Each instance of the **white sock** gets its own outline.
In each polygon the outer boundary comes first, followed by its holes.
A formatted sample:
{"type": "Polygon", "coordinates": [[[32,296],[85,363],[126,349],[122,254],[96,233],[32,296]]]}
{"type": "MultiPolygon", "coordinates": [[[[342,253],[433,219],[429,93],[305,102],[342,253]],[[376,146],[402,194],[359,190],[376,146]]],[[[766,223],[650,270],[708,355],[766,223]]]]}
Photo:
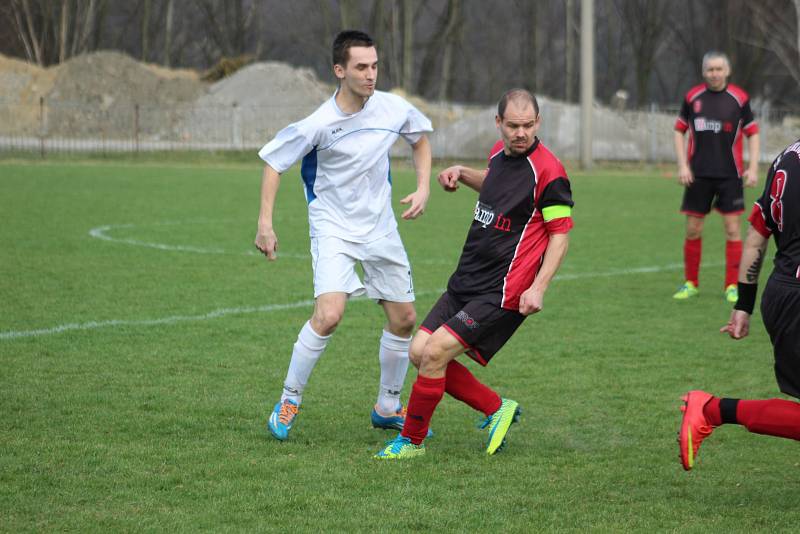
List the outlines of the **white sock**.
{"type": "Polygon", "coordinates": [[[308,320],[300,331],[294,347],[282,393],[281,402],[289,398],[299,406],[302,400],[302,395],[311,374],[319,358],[323,352],[331,336],[319,336],[312,328],[308,320]]]}
{"type": "Polygon", "coordinates": [[[380,386],[376,405],[378,412],[385,415],[395,413],[400,407],[400,395],[405,379],[409,363],[408,352],[411,338],[403,338],[384,330],[380,342],[379,358],[381,371],[380,386]]]}

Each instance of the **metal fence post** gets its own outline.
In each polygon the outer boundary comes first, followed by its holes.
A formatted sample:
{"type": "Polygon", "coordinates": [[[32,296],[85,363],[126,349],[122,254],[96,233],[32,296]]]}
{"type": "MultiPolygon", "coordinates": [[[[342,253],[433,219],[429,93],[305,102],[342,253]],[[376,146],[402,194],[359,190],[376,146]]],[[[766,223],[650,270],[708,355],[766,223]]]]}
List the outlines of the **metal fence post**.
{"type": "Polygon", "coordinates": [[[230,148],[238,149],[242,149],[241,124],[240,109],[235,101],[232,105],[232,112],[233,116],[232,125],[232,137],[231,141],[232,147],[230,148]]]}
{"type": "Polygon", "coordinates": [[[39,104],[39,118],[40,126],[39,130],[40,146],[40,157],[43,158],[45,157],[44,129],[44,97],[40,95],[39,104]]]}
{"type": "Polygon", "coordinates": [[[655,102],[651,102],[648,120],[650,133],[650,146],[649,163],[654,164],[657,159],[657,136],[656,131],[657,119],[656,121],[657,106],[655,102]]]}
{"type": "Polygon", "coordinates": [[[139,151],[139,126],[140,110],[139,105],[137,102],[134,106],[134,150],[137,155],[139,151]]]}

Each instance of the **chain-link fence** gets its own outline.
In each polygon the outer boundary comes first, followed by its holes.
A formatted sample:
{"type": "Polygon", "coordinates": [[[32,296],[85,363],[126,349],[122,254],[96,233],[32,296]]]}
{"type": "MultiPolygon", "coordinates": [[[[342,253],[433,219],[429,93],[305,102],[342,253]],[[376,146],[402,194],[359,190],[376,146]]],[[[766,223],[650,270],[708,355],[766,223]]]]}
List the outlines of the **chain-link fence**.
{"type": "MultiPolygon", "coordinates": [[[[287,124],[311,113],[315,106],[174,106],[167,108],[144,104],[116,105],[111,102],[99,102],[94,105],[62,103],[52,104],[41,98],[37,104],[25,105],[0,102],[0,152],[25,151],[39,154],[93,152],[97,153],[194,150],[257,150],[287,124]]],[[[593,157],[599,160],[658,163],[674,161],[673,128],[678,108],[663,108],[653,105],[647,110],[632,111],[596,106],[593,117],[593,157]]],[[[482,159],[497,138],[493,106],[446,104],[426,104],[420,108],[432,119],[435,131],[431,136],[434,157],[452,159],[482,159]]],[[[561,159],[578,159],[580,151],[580,111],[579,106],[542,98],[540,102],[542,121],[539,136],[561,159]]],[[[780,111],[761,106],[756,111],[761,130],[763,161],[769,161],[781,150],[800,135],[800,120],[780,111]]],[[[393,151],[394,156],[407,156],[410,152],[399,142],[393,151]]]]}

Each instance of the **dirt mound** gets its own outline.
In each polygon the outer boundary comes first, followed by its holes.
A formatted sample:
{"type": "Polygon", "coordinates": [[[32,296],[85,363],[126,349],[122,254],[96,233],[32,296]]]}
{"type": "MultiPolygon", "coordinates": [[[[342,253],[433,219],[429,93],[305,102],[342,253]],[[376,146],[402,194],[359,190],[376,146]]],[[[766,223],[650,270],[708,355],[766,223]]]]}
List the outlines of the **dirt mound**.
{"type": "Polygon", "coordinates": [[[51,92],[47,95],[48,111],[47,131],[50,135],[63,136],[102,136],[112,138],[124,138],[132,136],[137,123],[141,134],[159,137],[169,136],[175,121],[172,111],[175,107],[193,101],[207,90],[204,83],[184,75],[162,76],[163,69],[154,69],[136,61],[127,55],[116,52],[105,51],[74,57],[60,66],[51,92]],[[135,105],[139,105],[139,118],[135,114],[135,105]]]}
{"type": "Polygon", "coordinates": [[[0,134],[17,133],[31,135],[38,134],[40,127],[40,97],[45,96],[51,91],[58,71],[57,67],[47,69],[12,58],[0,55],[0,117],[0,134]]]}
{"type": "Polygon", "coordinates": [[[224,142],[232,138],[236,144],[252,145],[266,142],[281,128],[304,117],[315,109],[333,93],[333,86],[321,83],[311,69],[294,67],[285,63],[268,61],[251,64],[239,70],[231,76],[215,83],[210,87],[208,93],[200,97],[182,125],[182,139],[207,142],[224,142]]]}

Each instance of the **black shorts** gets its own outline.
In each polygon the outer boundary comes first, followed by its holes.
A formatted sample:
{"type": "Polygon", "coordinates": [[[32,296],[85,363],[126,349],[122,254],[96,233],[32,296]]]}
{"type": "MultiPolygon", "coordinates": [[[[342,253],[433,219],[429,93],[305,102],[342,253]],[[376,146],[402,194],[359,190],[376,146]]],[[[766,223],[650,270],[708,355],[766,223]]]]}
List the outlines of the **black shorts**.
{"type": "Polygon", "coordinates": [[[710,212],[712,206],[723,214],[741,214],[744,210],[744,202],[743,183],[740,178],[723,178],[725,179],[696,177],[693,183],[685,188],[681,209],[684,214],[703,217],[710,212]]]}
{"type": "Polygon", "coordinates": [[[800,399],[800,280],[790,278],[786,276],[772,274],[769,279],[762,295],[760,308],[766,329],[770,336],[774,348],[775,370],[777,382],[781,391],[786,394],[800,399]]]}
{"type": "Polygon", "coordinates": [[[431,334],[441,327],[447,329],[463,346],[467,355],[482,365],[485,366],[510,338],[526,317],[517,311],[503,309],[494,303],[495,298],[486,297],[463,301],[446,291],[435,304],[419,328],[431,334]]]}

